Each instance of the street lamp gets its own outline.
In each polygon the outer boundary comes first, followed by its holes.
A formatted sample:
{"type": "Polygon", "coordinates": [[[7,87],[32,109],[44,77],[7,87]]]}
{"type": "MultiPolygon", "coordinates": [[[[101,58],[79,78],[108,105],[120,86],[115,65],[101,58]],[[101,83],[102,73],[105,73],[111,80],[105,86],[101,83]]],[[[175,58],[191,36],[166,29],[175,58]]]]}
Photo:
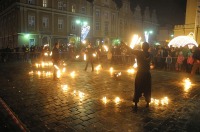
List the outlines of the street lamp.
{"type": "Polygon", "coordinates": [[[145,38],[146,42],[149,42],[149,35],[154,33],[152,32],[154,31],[149,30],[151,31],[147,31],[143,32],[145,33],[145,38]]]}
{"type": "Polygon", "coordinates": [[[76,20],[76,24],[80,25],[81,29],[80,27],[80,43],[83,41],[82,34],[83,27],[87,25],[88,23],[86,21],[76,20]]]}

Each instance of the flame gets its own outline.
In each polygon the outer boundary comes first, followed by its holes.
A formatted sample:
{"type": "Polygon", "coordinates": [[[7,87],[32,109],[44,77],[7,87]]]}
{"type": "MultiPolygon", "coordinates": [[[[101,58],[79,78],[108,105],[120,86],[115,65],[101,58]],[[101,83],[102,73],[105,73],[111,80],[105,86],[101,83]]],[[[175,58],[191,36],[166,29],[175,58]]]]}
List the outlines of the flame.
{"type": "Polygon", "coordinates": [[[81,56],[77,55],[76,58],[77,59],[81,56]]]}
{"type": "Polygon", "coordinates": [[[105,105],[107,102],[107,98],[105,97],[104,96],[102,100],[105,105]]]}
{"type": "Polygon", "coordinates": [[[105,45],[103,46],[106,52],[108,51],[108,47],[105,45]]]}
{"type": "Polygon", "coordinates": [[[33,71],[31,71],[30,70],[29,75],[32,75],[33,73],[33,71]]]}
{"type": "Polygon", "coordinates": [[[115,102],[117,105],[120,101],[120,98],[118,97],[115,98],[115,102]]]}
{"type": "Polygon", "coordinates": [[[59,67],[56,65],[53,66],[58,70],[59,70],[59,67]]]}
{"type": "Polygon", "coordinates": [[[135,63],[134,63],[133,67],[136,68],[138,67],[137,63],[137,59],[135,59],[135,63]]]}
{"type": "Polygon", "coordinates": [[[110,72],[112,75],[113,71],[113,67],[110,68],[110,72]]]}
{"type": "Polygon", "coordinates": [[[97,65],[95,69],[98,71],[100,70],[101,66],[102,65],[98,65],[98,67],[97,65]]]}
{"type": "Polygon", "coordinates": [[[134,34],[131,42],[130,47],[133,49],[134,48],[136,44],[140,43],[141,39],[141,37],[140,37],[136,34],[134,34]]]}
{"type": "Polygon", "coordinates": [[[75,76],[75,71],[74,71],[70,73],[70,75],[73,79],[75,76]]]}
{"type": "Polygon", "coordinates": [[[57,78],[60,78],[61,77],[61,73],[60,70],[57,70],[57,78]]]}
{"type": "Polygon", "coordinates": [[[83,97],[84,99],[85,94],[84,93],[79,91],[79,94],[78,94],[81,101],[82,101],[83,97]]]}
{"type": "Polygon", "coordinates": [[[186,92],[190,89],[192,84],[189,78],[188,78],[184,80],[184,91],[186,91],[186,92]]]}
{"type": "Polygon", "coordinates": [[[62,71],[63,73],[66,72],[66,68],[63,68],[62,71]]]}
{"type": "Polygon", "coordinates": [[[93,57],[96,57],[96,53],[93,53],[93,57]]]}
{"type": "Polygon", "coordinates": [[[156,105],[156,106],[161,105],[168,105],[169,101],[168,97],[165,97],[159,100],[160,99],[157,99],[151,98],[151,102],[149,103],[156,105]]]}
{"type": "Polygon", "coordinates": [[[62,90],[65,92],[68,90],[68,85],[61,85],[62,90]]]}
{"type": "Polygon", "coordinates": [[[86,54],[84,54],[84,59],[86,62],[87,59],[86,54]]]}
{"type": "Polygon", "coordinates": [[[130,74],[131,74],[135,73],[135,70],[133,69],[129,69],[126,71],[130,74]]]}

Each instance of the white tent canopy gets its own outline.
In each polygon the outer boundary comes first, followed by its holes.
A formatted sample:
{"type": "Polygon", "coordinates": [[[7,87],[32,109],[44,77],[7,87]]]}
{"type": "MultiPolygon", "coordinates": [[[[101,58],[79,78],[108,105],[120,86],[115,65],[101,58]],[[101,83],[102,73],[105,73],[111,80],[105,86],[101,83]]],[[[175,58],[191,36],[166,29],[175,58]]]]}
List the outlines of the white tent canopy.
{"type": "Polygon", "coordinates": [[[191,37],[189,36],[179,36],[174,38],[169,42],[168,46],[171,47],[169,46],[176,47],[183,47],[187,45],[191,45],[198,46],[197,42],[191,37]]]}

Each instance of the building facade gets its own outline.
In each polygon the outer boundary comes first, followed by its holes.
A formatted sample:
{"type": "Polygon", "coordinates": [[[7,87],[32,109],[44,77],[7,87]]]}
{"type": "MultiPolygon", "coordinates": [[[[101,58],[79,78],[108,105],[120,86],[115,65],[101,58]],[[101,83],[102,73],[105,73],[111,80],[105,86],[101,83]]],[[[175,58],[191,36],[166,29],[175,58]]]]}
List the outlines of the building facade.
{"type": "Polygon", "coordinates": [[[130,43],[131,35],[135,33],[143,35],[143,31],[148,28],[153,28],[155,31],[158,25],[155,12],[151,15],[148,10],[145,11],[145,15],[142,15],[139,5],[135,10],[136,11],[131,11],[130,4],[130,0],[123,0],[123,6],[119,9],[113,0],[94,0],[92,4],[86,0],[0,0],[0,48],[4,48],[9,47],[11,48],[20,47],[23,45],[29,45],[27,46],[36,45],[41,46],[47,44],[51,46],[56,42],[63,44],[71,43],[80,44],[80,40],[84,37],[89,40],[96,44],[111,44],[117,41],[114,40],[123,40],[130,43]],[[87,33],[84,33],[86,29],[87,33]]]}
{"type": "Polygon", "coordinates": [[[186,10],[185,23],[184,25],[175,25],[174,30],[174,37],[180,36],[183,35],[188,35],[192,33],[193,35],[194,33],[194,39],[198,42],[196,43],[200,43],[200,26],[199,28],[200,20],[200,0],[187,0],[186,10]]]}

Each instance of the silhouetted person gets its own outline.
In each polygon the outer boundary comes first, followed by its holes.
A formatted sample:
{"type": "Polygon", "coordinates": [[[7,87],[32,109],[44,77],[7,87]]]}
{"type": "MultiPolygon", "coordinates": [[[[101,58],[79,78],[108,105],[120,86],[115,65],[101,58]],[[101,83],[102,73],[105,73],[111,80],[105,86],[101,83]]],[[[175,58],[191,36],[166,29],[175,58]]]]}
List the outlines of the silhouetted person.
{"type": "Polygon", "coordinates": [[[138,70],[136,74],[135,81],[135,91],[133,101],[135,104],[135,105],[134,109],[137,110],[137,104],[139,101],[139,99],[142,95],[143,92],[145,99],[146,103],[146,107],[149,107],[149,104],[151,100],[151,79],[150,66],[151,56],[149,52],[148,53],[149,45],[147,42],[144,42],[142,45],[142,50],[134,50],[129,47],[123,43],[122,45],[123,45],[127,48],[131,49],[131,51],[130,52],[134,54],[136,57],[137,58],[138,70]]]}
{"type": "Polygon", "coordinates": [[[56,65],[58,68],[59,64],[60,60],[59,49],[59,43],[55,43],[54,47],[52,51],[52,60],[54,68],[53,77],[54,80],[58,79],[57,78],[57,73],[58,69],[57,70],[56,65]]]}
{"type": "Polygon", "coordinates": [[[195,51],[193,55],[194,62],[191,72],[192,77],[196,72],[199,67],[200,69],[200,44],[197,49],[195,51]]]}
{"type": "Polygon", "coordinates": [[[85,51],[86,55],[86,61],[85,72],[87,70],[88,64],[89,63],[91,63],[92,69],[92,71],[94,71],[93,60],[93,56],[94,50],[91,46],[91,44],[88,44],[88,45],[85,51]]]}

